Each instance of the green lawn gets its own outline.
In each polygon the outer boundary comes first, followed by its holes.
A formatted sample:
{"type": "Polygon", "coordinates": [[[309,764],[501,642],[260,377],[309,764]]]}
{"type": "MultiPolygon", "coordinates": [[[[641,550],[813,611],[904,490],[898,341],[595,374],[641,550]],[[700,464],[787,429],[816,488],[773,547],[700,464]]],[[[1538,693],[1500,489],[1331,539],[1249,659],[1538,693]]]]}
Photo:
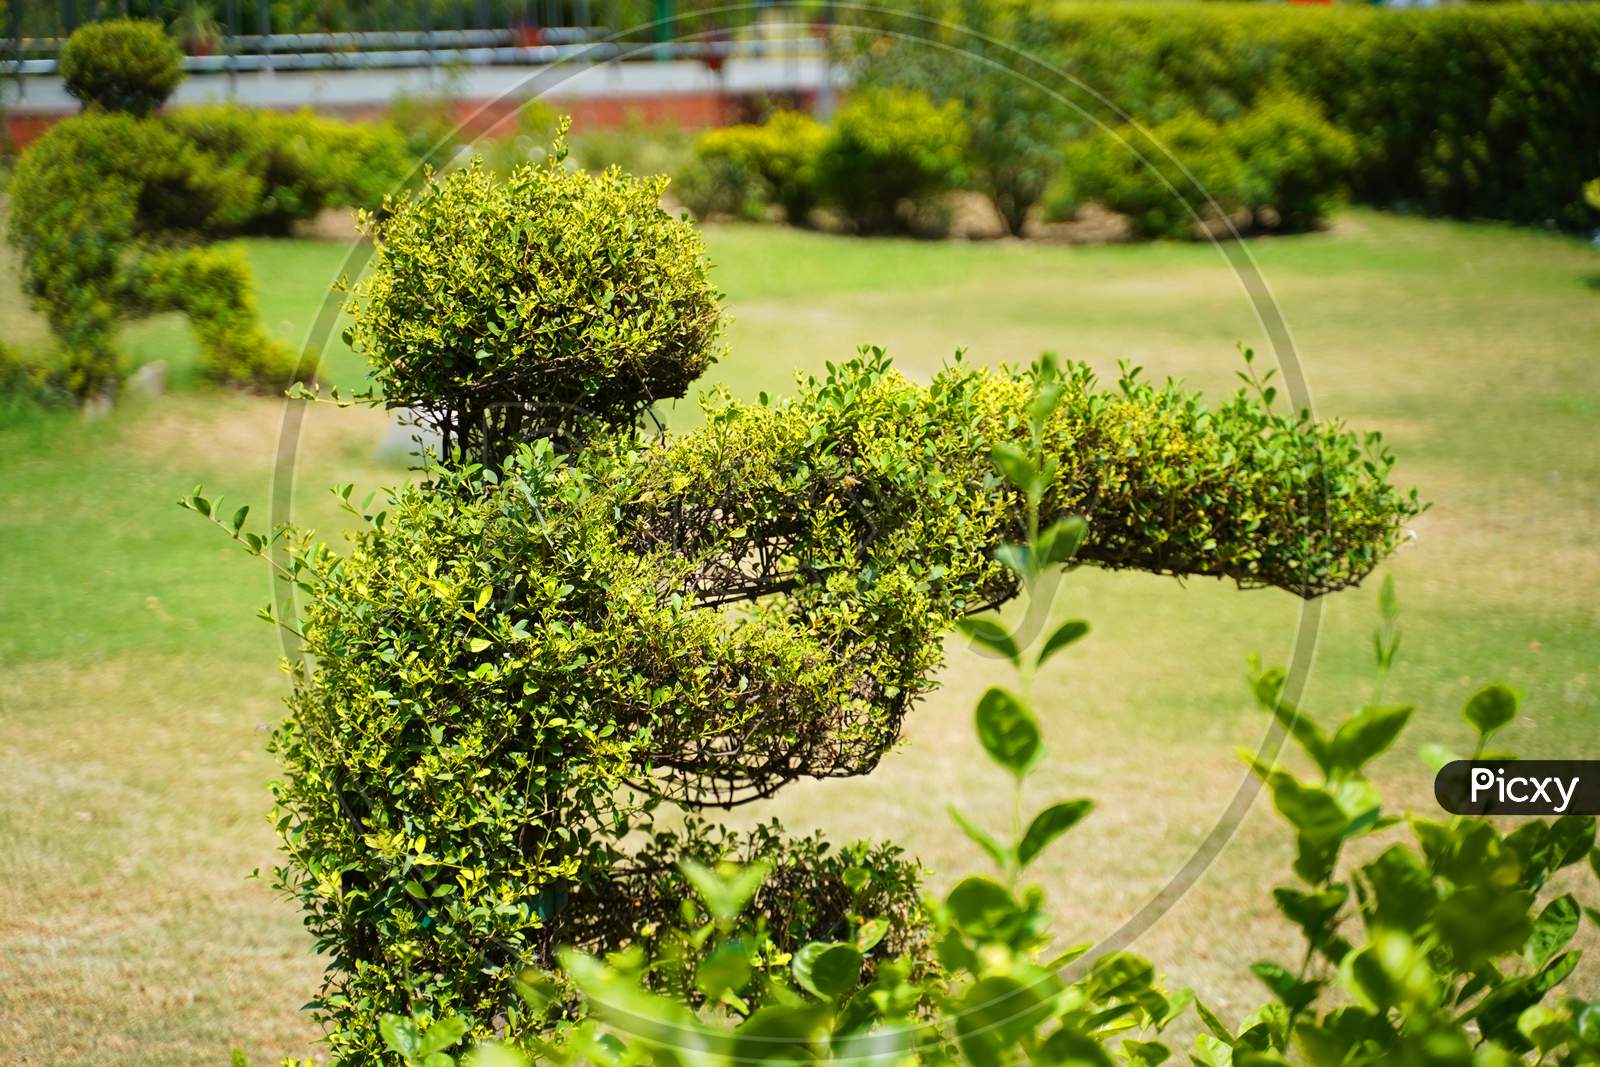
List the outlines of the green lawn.
{"type": "MultiPolygon", "coordinates": [[[[284,403],[210,392],[193,384],[193,346],[179,321],[161,318],[127,331],[131,353],[169,360],[179,390],[90,424],[65,414],[11,413],[0,430],[0,663],[0,1052],[0,1062],[83,1064],[219,1063],[237,1045],[259,1062],[308,1051],[314,1032],[299,1012],[320,971],[292,908],[247,875],[274,860],[265,786],[273,769],[261,746],[283,690],[273,632],[252,615],[270,594],[267,575],[172,501],[200,481],[238,502],[266,503],[284,403]]],[[[1505,678],[1526,693],[1525,716],[1506,742],[1528,756],[1591,755],[1600,714],[1600,453],[1591,440],[1600,415],[1600,255],[1574,240],[1496,226],[1437,223],[1356,211],[1325,234],[1256,241],[1249,247],[1291,328],[1318,412],[1385,433],[1402,459],[1397,473],[1434,503],[1392,569],[1403,601],[1405,646],[1389,695],[1418,703],[1419,724],[1380,770],[1391,796],[1425,808],[1432,800],[1414,749],[1426,740],[1461,742],[1460,703],[1482,681],[1505,678]]],[[[1239,366],[1235,343],[1268,349],[1239,281],[1213,248],[852,240],[778,229],[727,226],[706,231],[733,317],[729,353],[709,377],[743,395],[774,390],[867,342],[885,345],[908,374],[926,376],[960,346],[984,362],[1025,361],[1046,348],[1109,372],[1124,358],[1222,395],[1239,366]]],[[[1101,937],[1164,885],[1221,813],[1243,776],[1234,749],[1259,744],[1266,729],[1241,682],[1248,653],[1288,660],[1303,606],[1287,594],[1087,571],[1069,577],[1053,610],[1090,618],[1095,632],[1039,684],[1052,751],[1037,799],[1090,795],[1101,808],[1039,867],[1069,941],[1101,937]]],[[[999,821],[996,780],[969,740],[970,705],[994,669],[953,640],[945,687],[909,718],[906,744],[867,780],[799,784],[747,818],[779,815],[793,827],[898,837],[947,880],[982,858],[949,827],[947,802],[999,821]]],[[[1235,1019],[1262,997],[1245,967],[1288,943],[1265,890],[1286,874],[1290,845],[1261,803],[1199,883],[1136,945],[1235,1019]]],[[[298,518],[332,528],[327,485],[350,480],[375,487],[404,474],[376,459],[381,416],[323,407],[309,417],[294,482],[298,518]]],[[[298,345],[349,249],[328,242],[250,242],[268,325],[298,345]]],[[[1308,705],[1327,714],[1366,698],[1373,593],[1363,589],[1321,603],[1308,705]]],[[[43,334],[16,298],[9,262],[0,258],[0,337],[31,344],[43,334]]],[[[330,355],[328,375],[353,385],[361,370],[350,353],[330,355]]],[[[694,418],[686,402],[668,416],[680,426],[694,418]]]]}

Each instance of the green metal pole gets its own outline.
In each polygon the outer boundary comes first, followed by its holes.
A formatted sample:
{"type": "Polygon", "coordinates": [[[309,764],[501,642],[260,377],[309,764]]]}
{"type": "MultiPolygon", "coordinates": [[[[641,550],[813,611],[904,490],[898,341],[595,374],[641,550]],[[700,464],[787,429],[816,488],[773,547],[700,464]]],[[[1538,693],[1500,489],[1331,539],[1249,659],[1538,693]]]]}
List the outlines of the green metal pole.
{"type": "MultiPolygon", "coordinates": [[[[671,41],[675,27],[675,0],[656,0],[655,7],[656,20],[654,37],[657,43],[665,44],[671,41]]],[[[660,62],[671,58],[664,47],[656,50],[656,59],[660,62]]]]}

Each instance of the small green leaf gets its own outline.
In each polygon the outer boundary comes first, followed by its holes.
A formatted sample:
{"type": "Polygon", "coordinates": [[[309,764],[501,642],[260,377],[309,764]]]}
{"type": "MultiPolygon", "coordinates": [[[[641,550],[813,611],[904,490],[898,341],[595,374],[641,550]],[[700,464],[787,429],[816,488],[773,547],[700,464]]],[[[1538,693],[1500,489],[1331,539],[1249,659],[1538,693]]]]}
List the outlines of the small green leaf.
{"type": "Polygon", "coordinates": [[[984,829],[969,820],[951,804],[947,809],[951,817],[968,837],[982,848],[998,867],[1006,868],[1009,858],[1009,850],[984,829]]]}
{"type": "Polygon", "coordinates": [[[1046,567],[1067,562],[1075,556],[1087,535],[1087,523],[1082,517],[1074,516],[1057,522],[1039,535],[1037,547],[1041,566],[1046,567]]]}
{"type": "Polygon", "coordinates": [[[1026,579],[1035,573],[1034,559],[1031,548],[1025,545],[1008,543],[1000,545],[994,552],[995,558],[1019,577],[1026,579]]]}
{"type": "Polygon", "coordinates": [[[736,992],[747,984],[752,974],[750,962],[744,947],[739,942],[728,942],[719,946],[700,963],[695,972],[695,984],[697,989],[714,1002],[720,999],[726,992],[736,992]]]}
{"type": "Polygon", "coordinates": [[[1524,948],[1524,955],[1535,968],[1541,968],[1566,946],[1576,934],[1581,921],[1581,910],[1575,898],[1570,893],[1550,901],[1535,920],[1532,931],[1524,948]]]}
{"type": "Polygon", "coordinates": [[[1251,969],[1283,1004],[1293,1013],[1301,1012],[1314,1001],[1320,988],[1319,983],[1299,979],[1281,965],[1267,961],[1252,964],[1251,969]]]}
{"type": "MultiPolygon", "coordinates": [[[[1037,987],[1014,976],[996,974],[981,978],[966,991],[955,1018],[958,1041],[968,1060],[976,1067],[986,1063],[1008,1062],[1004,1055],[1008,1047],[1022,1040],[1048,1018],[1050,1007],[1041,997],[1037,987]]],[[[1071,1062],[1067,1060],[1051,1059],[1046,1062],[1071,1062]]]]}
{"type": "Polygon", "coordinates": [[[873,918],[862,923],[857,931],[855,939],[855,947],[864,954],[879,944],[888,933],[889,925],[887,921],[881,918],[873,918]]]}
{"type": "Polygon", "coordinates": [[[1095,1001],[1129,997],[1149,989],[1155,980],[1154,966],[1147,960],[1130,952],[1113,952],[1096,961],[1085,981],[1086,990],[1095,1001]]]}
{"type": "Polygon", "coordinates": [[[1410,706],[1398,707],[1367,707],[1340,725],[1329,746],[1330,761],[1335,769],[1351,774],[1359,772],[1366,763],[1390,746],[1409,720],[1413,710],[1410,706]]]}
{"type": "Polygon", "coordinates": [[[1269,711],[1284,726],[1324,773],[1331,774],[1334,769],[1329,740],[1313,720],[1282,696],[1286,677],[1281,668],[1270,668],[1252,680],[1252,688],[1258,703],[1269,711]]]}
{"type": "Polygon", "coordinates": [[[1380,615],[1384,620],[1392,622],[1398,617],[1399,611],[1393,575],[1385,575],[1380,587],[1378,601],[1380,615]]]}
{"type": "Polygon", "coordinates": [[[1031,429],[1036,437],[1042,436],[1045,427],[1051,415],[1057,410],[1064,396],[1064,386],[1058,381],[1051,381],[1040,385],[1034,397],[1030,399],[1027,408],[1031,429]]]}
{"type": "Polygon", "coordinates": [[[797,982],[804,988],[824,1000],[836,1000],[848,993],[858,984],[864,959],[855,946],[842,943],[811,943],[803,946],[795,955],[790,968],[797,982]]]}
{"type": "Polygon", "coordinates": [[[415,1058],[420,1042],[420,1037],[416,1023],[409,1017],[386,1013],[380,1017],[379,1024],[380,1034],[389,1049],[404,1058],[409,1059],[415,1058]]]}
{"type": "Polygon", "coordinates": [[[1093,802],[1085,798],[1052,805],[1036,815],[1029,825],[1017,849],[1018,863],[1025,867],[1050,843],[1073,827],[1093,809],[1093,802]]]}
{"type": "Polygon", "coordinates": [[[433,1022],[422,1037],[415,1058],[423,1059],[450,1048],[460,1041],[468,1029],[466,1021],[454,1015],[441,1018],[433,1022]]]}
{"type": "Polygon", "coordinates": [[[770,869],[766,863],[757,863],[742,867],[723,865],[715,870],[690,859],[683,859],[679,865],[681,871],[717,921],[723,924],[731,923],[744,909],[763,883],[770,869]]]}
{"type": "Polygon", "coordinates": [[[492,642],[487,639],[479,637],[470,639],[468,645],[469,651],[473,653],[478,653],[482,652],[490,647],[492,642]]]}
{"type": "Polygon", "coordinates": [[[1371,890],[1369,924],[1382,925],[1402,932],[1419,929],[1430,921],[1439,900],[1432,873],[1413,850],[1402,845],[1394,845],[1361,870],[1371,890]]]}
{"type": "Polygon", "coordinates": [[[1070,620],[1057,627],[1047,640],[1036,661],[1036,665],[1042,666],[1056,653],[1081,639],[1089,632],[1089,624],[1083,620],[1070,620]]]}
{"type": "Polygon", "coordinates": [[[481,612],[490,602],[493,596],[494,590],[491,585],[485,585],[478,592],[474,605],[474,612],[481,612]]]}
{"type": "Polygon", "coordinates": [[[1251,761],[1252,767],[1273,791],[1274,805],[1308,842],[1317,846],[1328,846],[1341,839],[1351,821],[1334,796],[1320,786],[1302,784],[1292,776],[1251,761]]]}
{"type": "Polygon", "coordinates": [[[1042,740],[1037,723],[1032,713],[1018,697],[999,687],[992,687],[980,698],[975,715],[978,736],[984,748],[994,760],[1020,778],[1028,773],[1042,753],[1042,740]]]}
{"type": "MultiPolygon", "coordinates": [[[[1063,1026],[1048,1038],[1042,1046],[1042,1055],[1036,1062],[1066,1065],[1070,1067],[1112,1067],[1116,1063],[1100,1041],[1069,1026],[1063,1026]]],[[[1139,1067],[1152,1067],[1165,1061],[1169,1053],[1164,1046],[1154,1042],[1148,1043],[1125,1040],[1117,1047],[1126,1057],[1129,1064],[1139,1067]]]]}
{"type": "Polygon", "coordinates": [[[1483,688],[1471,697],[1465,708],[1465,716],[1484,739],[1514,719],[1518,708],[1518,698],[1512,690],[1503,685],[1495,684],[1483,688]]]}
{"type": "Polygon", "coordinates": [[[1008,442],[998,442],[991,448],[991,459],[996,467],[1012,485],[1025,493],[1033,493],[1037,487],[1038,473],[1033,462],[1020,447],[1008,442]]]}
{"type": "Polygon", "coordinates": [[[965,617],[958,620],[956,624],[958,629],[975,642],[1003,655],[1015,664],[1020,661],[1020,651],[1014,638],[1000,625],[989,619],[973,617],[965,617]]]}
{"type": "Polygon", "coordinates": [[[232,518],[230,524],[231,529],[234,533],[238,533],[244,524],[250,509],[248,505],[238,508],[232,518]]]}
{"type": "Polygon", "coordinates": [[[973,875],[965,879],[952,889],[945,899],[955,925],[964,933],[982,939],[996,936],[1009,926],[1017,911],[1017,906],[1007,889],[990,879],[973,875]]]}

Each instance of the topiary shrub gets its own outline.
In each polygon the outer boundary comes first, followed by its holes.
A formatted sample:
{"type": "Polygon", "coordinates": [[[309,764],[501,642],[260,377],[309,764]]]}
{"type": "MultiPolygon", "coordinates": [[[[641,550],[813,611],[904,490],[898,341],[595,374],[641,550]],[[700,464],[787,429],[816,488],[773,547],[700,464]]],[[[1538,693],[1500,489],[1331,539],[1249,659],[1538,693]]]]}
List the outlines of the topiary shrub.
{"type": "Polygon", "coordinates": [[[696,155],[706,167],[722,164],[752,176],[759,189],[759,202],[779,205],[789,223],[803,226],[818,201],[817,162],[828,137],[826,129],[807,114],[786,110],[776,110],[760,125],[736,125],[703,133],[696,143],[696,155]]]}
{"type": "Polygon", "coordinates": [[[1038,33],[1039,13],[1033,6],[1012,3],[934,0],[916,6],[902,1],[856,14],[858,19],[880,23],[893,34],[860,34],[861,60],[852,71],[858,83],[926,92],[934,101],[957,101],[969,131],[964,162],[970,187],[988,198],[1009,234],[1022,237],[1033,206],[1040,203],[1060,165],[1060,147],[1078,115],[1047,89],[1060,88],[1020,58],[1030,53],[1041,54],[1053,41],[1050,35],[1038,33]],[[914,8],[918,18],[897,17],[890,11],[914,8]],[[913,44],[906,34],[929,38],[935,45],[913,44]]]}
{"type": "Polygon", "coordinates": [[[380,209],[386,196],[402,188],[418,167],[399,130],[387,124],[349,123],[323,118],[308,111],[290,114],[222,105],[184,108],[160,120],[194,149],[195,166],[209,170],[208,181],[226,190],[225,200],[207,216],[192,223],[193,228],[213,238],[239,234],[288,235],[297,222],[310,219],[326,208],[380,209]]]}
{"type": "Polygon", "coordinates": [[[1093,200],[1127,217],[1136,236],[1182,238],[1198,236],[1226,217],[1243,229],[1306,230],[1318,225],[1338,204],[1357,155],[1354,140],[1325,121],[1311,102],[1285,93],[1264,98],[1260,106],[1227,123],[1217,124],[1195,112],[1183,113],[1146,131],[1131,123],[1067,145],[1064,155],[1063,177],[1047,208],[1054,218],[1070,217],[1084,200],[1093,200]]]}
{"type": "Polygon", "coordinates": [[[76,30],[61,49],[58,68],[67,93],[80,100],[86,110],[93,108],[145,116],[161,106],[183,78],[182,55],[157,22],[124,19],[89,23],[76,30]]]}
{"type": "Polygon", "coordinates": [[[1133,125],[1125,125],[1067,145],[1059,184],[1046,207],[1051,218],[1070,217],[1082,202],[1092,200],[1127,217],[1135,235],[1148,238],[1191,238],[1202,232],[1200,224],[1229,216],[1245,206],[1250,182],[1245,164],[1216,123],[1190,111],[1145,131],[1133,125]]]}
{"type": "MultiPolygon", "coordinates": [[[[766,797],[799,778],[867,774],[896,740],[906,711],[932,687],[949,626],[1017,594],[1019,573],[1046,566],[1072,547],[1046,537],[1037,550],[1016,547],[1069,513],[1092,515],[1079,563],[1173,574],[1211,575],[1313,595],[1355,583],[1398,543],[1416,500],[1388,485],[1389,458],[1370,439],[1268,410],[1268,396],[1242,394],[1213,410],[1177,386],[1154,387],[1131,375],[1104,391],[1085,367],[994,373],[953,364],[925,387],[904,379],[877,352],[808,382],[794,401],[745,405],[714,397],[702,428],[642,450],[631,435],[596,436],[566,456],[539,440],[496,473],[470,463],[399,490],[338,555],[303,534],[234,534],[259,554],[277,547],[308,599],[297,629],[309,656],[294,667],[290,713],[272,740],[285,774],[274,790],[288,857],[275,876],[333,962],[317,1010],[343,1063],[379,1058],[384,1013],[460,1015],[475,1034],[530,1035],[544,1023],[517,999],[514,976],[576,939],[604,948],[670,903],[670,857],[708,855],[725,847],[650,835],[662,801],[700,810],[766,797]],[[1028,441],[1042,457],[1026,469],[1018,462],[1028,441]],[[1047,387],[1055,404],[1046,411],[1029,399],[1047,387]]],[[[764,904],[784,938],[838,929],[840,905],[764,904]]],[[[730,848],[778,860],[805,850],[775,839],[730,848]]],[[[899,908],[909,880],[894,873],[872,907],[899,908]]],[[[472,227],[480,221],[451,211],[437,217],[472,227]]],[[[219,515],[215,502],[193,497],[188,506],[219,515]]],[[[591,258],[595,251],[576,242],[564,254],[591,258]]]]}
{"type": "Polygon", "coordinates": [[[455,446],[494,466],[525,439],[597,424],[632,427],[653,401],[681,396],[715,358],[723,325],[701,240],[691,226],[666,214],[658,204],[667,179],[635,179],[613,168],[597,174],[565,168],[560,148],[542,162],[524,165],[500,180],[479,163],[429,181],[415,196],[395,203],[388,219],[364,218],[377,250],[370,272],[347,305],[353,321],[345,336],[354,349],[367,355],[386,404],[420,409],[443,436],[445,454],[455,446]]]}
{"type": "MultiPolygon", "coordinates": [[[[904,1063],[1130,1065],[1156,1067],[1172,1057],[1163,1033],[1192,1006],[1197,1017],[1190,1062],[1198,1067],[1381,1064],[1493,1067],[1600,1063],[1600,1004],[1585,999],[1577,981],[1585,902],[1600,868],[1594,817],[1570,812],[1552,820],[1520,818],[1507,833],[1492,819],[1469,814],[1446,821],[1387,811],[1368,765],[1393,747],[1414,713],[1410,705],[1367,706],[1329,723],[1283,701],[1284,671],[1253,672],[1255,698],[1302,750],[1297,761],[1316,770],[1308,778],[1248,757],[1294,841],[1293,881],[1270,892],[1283,926],[1297,932],[1305,947],[1290,961],[1259,960],[1250,966],[1271,997],[1242,1017],[1222,1010],[1205,990],[1167,990],[1152,963],[1130,953],[1078,947],[1053,958],[1043,888],[1018,884],[1033,859],[1093,810],[1088,799],[1060,801],[996,833],[952,810],[957,825],[994,863],[993,875],[969,875],[927,909],[940,968],[930,974],[880,940],[884,924],[862,914],[842,933],[779,954],[756,907],[767,866],[683,866],[693,893],[673,937],[604,959],[577,949],[562,954],[562,970],[581,991],[587,1016],[499,1054],[516,1067],[525,1049],[541,1063],[588,1064],[602,1048],[609,1063],[678,1065],[689,1048],[703,1067],[796,1062],[861,1063],[865,1052],[904,1063]],[[700,994],[721,993],[722,1012],[696,1012],[700,994]],[[662,973],[693,979],[690,991],[661,982],[662,973]],[[685,941],[698,950],[686,957],[672,949],[685,941]]],[[[1030,704],[1028,676],[1074,639],[1051,639],[1031,665],[999,626],[986,643],[1012,666],[1020,685],[988,688],[974,711],[978,737],[996,770],[1009,776],[1018,812],[1025,810],[1022,784],[1045,751],[1043,725],[1030,704]]],[[[1517,712],[1517,697],[1503,685],[1476,692],[1464,708],[1477,750],[1494,765],[1484,746],[1517,712]]],[[[1375,640],[1380,687],[1397,650],[1393,612],[1386,609],[1375,640]]],[[[530,973],[520,987],[530,1009],[550,1014],[549,981],[530,973]]],[[[1061,629],[1082,637],[1089,624],[1073,619],[1061,629]]]]}
{"type": "Polygon", "coordinates": [[[164,123],[126,114],[92,113],[56,124],[21,157],[12,182],[10,237],[21,256],[24,287],[49,323],[63,351],[62,379],[77,398],[114,393],[125,374],[114,336],[122,322],[163,309],[187,314],[199,339],[203,373],[218,381],[282,390],[296,373],[293,353],[264,334],[258,321],[249,272],[240,255],[195,247],[192,227],[238,210],[237,186],[224,178],[185,139],[164,123]]]}
{"type": "Polygon", "coordinates": [[[880,233],[912,228],[917,208],[937,194],[950,190],[959,183],[968,134],[958,103],[951,101],[936,105],[923,93],[905,90],[874,88],[855,93],[840,109],[828,131],[817,162],[819,194],[861,232],[880,233]]]}
{"type": "Polygon", "coordinates": [[[1302,97],[1281,93],[1268,96],[1241,117],[1225,125],[1224,137],[1242,162],[1247,177],[1242,197],[1258,228],[1295,231],[1312,229],[1328,217],[1341,201],[1358,158],[1356,140],[1327,122],[1316,105],[1302,97]]]}
{"type": "Polygon", "coordinates": [[[731,218],[746,221],[764,221],[769,213],[770,204],[760,177],[745,159],[725,154],[702,156],[697,154],[674,171],[670,195],[697,219],[731,218]]]}

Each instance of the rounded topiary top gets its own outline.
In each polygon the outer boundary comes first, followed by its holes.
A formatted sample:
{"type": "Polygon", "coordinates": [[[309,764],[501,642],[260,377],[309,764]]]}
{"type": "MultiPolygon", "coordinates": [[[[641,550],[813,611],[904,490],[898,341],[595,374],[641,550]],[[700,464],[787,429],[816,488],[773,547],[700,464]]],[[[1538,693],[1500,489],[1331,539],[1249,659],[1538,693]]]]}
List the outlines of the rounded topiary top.
{"type": "Polygon", "coordinates": [[[183,77],[181,54],[157,22],[122,19],[89,24],[75,31],[62,50],[58,66],[67,91],[86,106],[144,116],[155,110],[170,96],[183,77]]]}
{"type": "Polygon", "coordinates": [[[378,248],[372,269],[346,308],[354,319],[345,339],[369,360],[387,406],[421,409],[444,430],[446,449],[456,442],[479,459],[496,462],[522,438],[547,436],[551,418],[565,426],[590,419],[613,425],[629,425],[655,400],[682,396],[715,358],[723,324],[702,241],[689,223],[669,216],[658,204],[667,179],[630,177],[613,168],[597,174],[565,168],[560,144],[548,158],[498,177],[478,164],[435,178],[385,218],[364,220],[378,248]]]}

